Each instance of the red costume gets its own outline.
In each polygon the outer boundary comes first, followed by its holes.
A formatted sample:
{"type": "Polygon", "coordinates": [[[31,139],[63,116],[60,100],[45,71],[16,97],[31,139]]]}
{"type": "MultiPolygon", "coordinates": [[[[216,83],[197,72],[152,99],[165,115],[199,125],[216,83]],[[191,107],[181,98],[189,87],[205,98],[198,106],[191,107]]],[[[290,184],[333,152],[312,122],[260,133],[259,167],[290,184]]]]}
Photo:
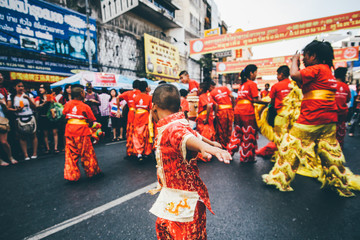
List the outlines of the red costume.
{"type": "MultiPolygon", "coordinates": [[[[168,218],[181,218],[181,207],[179,216],[173,211],[175,208],[168,208],[172,204],[175,206],[187,206],[179,204],[183,201],[177,202],[178,201],[163,204],[162,207],[153,210],[160,197],[159,197],[150,211],[158,216],[156,223],[156,230],[158,239],[194,239],[192,240],[206,239],[206,207],[212,212],[207,188],[199,176],[199,171],[195,157],[196,152],[187,152],[186,147],[186,143],[189,138],[197,135],[197,133],[191,129],[182,112],[178,112],[168,116],[160,120],[157,125],[158,133],[156,141],[156,146],[157,174],[159,183],[162,188],[161,191],[170,190],[178,192],[194,194],[197,196],[194,201],[194,212],[189,220],[178,219],[177,221],[166,219],[159,216],[155,213],[166,211],[168,218]]],[[[186,201],[186,197],[179,199],[186,201]]],[[[171,201],[165,198],[165,200],[171,201]]]]}
{"type": "Polygon", "coordinates": [[[211,97],[209,92],[202,94],[199,96],[198,111],[198,116],[196,119],[196,125],[197,123],[196,129],[201,135],[210,140],[215,140],[214,118],[213,110],[213,103],[214,103],[211,97]],[[206,124],[203,122],[206,120],[207,112],[207,105],[210,104],[211,106],[211,110],[209,114],[208,123],[206,124]]]}
{"type": "Polygon", "coordinates": [[[240,162],[250,162],[255,161],[255,151],[257,147],[257,125],[255,117],[253,102],[254,98],[259,96],[257,84],[250,80],[248,80],[239,88],[238,95],[237,104],[234,110],[234,129],[231,136],[231,139],[227,147],[228,151],[233,155],[239,148],[241,145],[240,158],[240,162]]]}
{"type": "Polygon", "coordinates": [[[126,146],[127,150],[127,154],[128,156],[135,155],[133,139],[134,131],[134,127],[133,123],[135,114],[135,106],[134,101],[135,97],[140,93],[140,91],[136,89],[134,90],[125,92],[122,94],[118,96],[119,101],[124,100],[126,101],[129,108],[128,116],[127,121],[127,129],[126,134],[127,142],[126,146]]]}
{"type": "Polygon", "coordinates": [[[186,99],[185,97],[181,97],[181,108],[182,112],[187,112],[185,111],[189,112],[190,111],[189,108],[189,103],[186,99]]]}
{"type": "Polygon", "coordinates": [[[63,113],[68,120],[65,131],[66,142],[65,151],[65,159],[64,178],[70,181],[77,181],[80,177],[80,172],[78,164],[79,157],[81,157],[81,162],[87,176],[91,177],[101,172],[100,171],[94,149],[91,140],[91,131],[87,123],[90,122],[97,121],[89,106],[79,100],[72,100],[64,105],[63,113]]]}
{"type": "Polygon", "coordinates": [[[267,96],[269,96],[270,92],[271,91],[269,91],[265,89],[266,90],[262,90],[260,93],[260,95],[261,99],[267,96]]]}
{"type": "Polygon", "coordinates": [[[197,81],[190,79],[189,82],[189,93],[196,91],[199,91],[199,83],[197,81]]]}
{"type": "Polygon", "coordinates": [[[134,153],[137,155],[141,154],[142,155],[149,155],[152,150],[152,146],[149,140],[150,136],[149,127],[149,112],[151,108],[152,98],[150,95],[143,93],[139,93],[134,100],[135,110],[136,108],[133,124],[134,127],[133,134],[134,153]]]}
{"type": "Polygon", "coordinates": [[[343,147],[345,134],[346,134],[346,120],[348,112],[348,108],[347,103],[350,101],[351,95],[350,89],[346,83],[338,81],[337,84],[336,93],[335,98],[338,111],[338,120],[337,124],[336,137],[342,147],[343,147]]]}
{"type": "MultiPolygon", "coordinates": [[[[278,114],[280,114],[283,106],[283,99],[290,93],[291,89],[291,82],[289,79],[285,79],[281,81],[272,86],[271,90],[269,95],[271,99],[274,99],[274,107],[278,114]]],[[[275,145],[281,143],[279,142],[275,143],[273,142],[269,142],[266,146],[256,151],[256,155],[264,156],[264,157],[268,156],[270,157],[274,154],[277,149],[277,145],[275,145]]],[[[280,136],[281,134],[281,129],[277,129],[283,127],[281,126],[274,126],[274,133],[280,136]]]]}
{"type": "Polygon", "coordinates": [[[230,140],[234,118],[234,113],[231,98],[231,91],[225,86],[217,87],[211,91],[211,96],[214,101],[218,106],[218,110],[216,114],[215,122],[216,140],[221,144],[223,148],[227,148],[226,147],[230,140]]]}

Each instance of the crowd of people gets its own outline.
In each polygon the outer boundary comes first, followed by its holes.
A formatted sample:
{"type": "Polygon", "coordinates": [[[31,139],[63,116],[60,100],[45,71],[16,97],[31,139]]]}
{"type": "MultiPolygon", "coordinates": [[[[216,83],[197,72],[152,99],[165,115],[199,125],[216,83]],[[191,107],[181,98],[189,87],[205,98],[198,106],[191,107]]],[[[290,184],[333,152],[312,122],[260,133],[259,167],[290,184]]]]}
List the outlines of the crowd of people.
{"type": "MultiPolygon", "coordinates": [[[[52,154],[57,154],[65,151],[65,140],[64,136],[66,121],[65,116],[62,111],[67,102],[72,101],[71,90],[72,85],[68,84],[64,88],[58,87],[51,89],[49,85],[44,84],[40,84],[37,91],[28,89],[26,82],[18,80],[11,81],[10,87],[4,88],[4,77],[0,72],[0,141],[2,146],[1,151],[0,166],[7,166],[10,164],[16,164],[20,161],[34,160],[38,158],[39,153],[43,155],[52,154]],[[13,156],[13,152],[17,152],[17,156],[13,156]]],[[[127,106],[125,101],[120,103],[121,114],[117,116],[117,105],[116,98],[119,92],[115,89],[108,90],[104,88],[96,94],[90,83],[86,87],[86,92],[84,101],[91,109],[95,116],[96,121],[102,124],[102,131],[106,133],[105,136],[113,141],[119,141],[123,139],[126,131],[127,106]]]]}
{"type": "MultiPolygon", "coordinates": [[[[221,162],[229,163],[235,153],[239,152],[241,164],[256,163],[256,156],[272,156],[275,163],[273,169],[269,173],[262,176],[265,183],[274,186],[281,191],[294,191],[290,185],[297,173],[316,178],[326,187],[333,189],[341,196],[346,197],[354,196],[352,190],[360,190],[360,179],[344,166],[345,160],[342,150],[348,122],[350,122],[349,136],[354,136],[354,131],[359,123],[360,98],[357,94],[360,88],[352,94],[346,82],[346,68],[333,69],[333,49],[329,43],[314,40],[303,49],[303,58],[304,68],[300,70],[300,54],[294,54],[290,68],[286,64],[277,68],[277,78],[279,82],[272,86],[266,85],[264,90],[260,92],[256,83],[258,66],[251,64],[245,67],[239,76],[240,84],[236,99],[226,86],[217,86],[210,78],[200,83],[191,79],[187,70],[179,73],[180,81],[189,85],[188,90],[178,91],[174,85],[161,82],[152,95],[146,81],[134,80],[133,89],[119,93],[113,88],[109,93],[103,88],[100,94],[95,92],[91,84],[86,84],[86,93],[82,85],[66,85],[62,94],[62,89],[56,88],[52,91],[45,85],[41,85],[36,97],[27,93],[22,81],[13,81],[14,87],[9,95],[5,88],[0,88],[0,116],[2,121],[8,117],[14,138],[19,140],[25,160],[36,159],[38,154],[38,136],[42,136],[42,142],[47,154],[52,148],[54,153],[58,153],[61,145],[65,150],[64,178],[70,181],[77,181],[80,177],[78,162],[80,158],[88,178],[99,174],[100,170],[90,137],[91,133],[90,128],[92,122],[99,122],[114,142],[126,138],[127,158],[143,161],[154,153],[157,164],[158,188],[149,191],[153,194],[161,192],[150,211],[158,217],[156,225],[158,239],[206,239],[206,208],[212,211],[206,186],[200,178],[196,160],[207,162],[214,156],[221,162]],[[257,140],[259,131],[272,141],[262,149],[257,150],[257,140]],[[190,114],[189,96],[198,98],[195,108],[197,112],[195,119],[190,114]],[[32,156],[28,154],[28,142],[32,147],[32,156]],[[195,128],[190,124],[190,120],[195,121],[195,128]],[[50,135],[53,140],[50,147],[50,135]]],[[[0,140],[9,162],[1,161],[2,166],[16,163],[7,140],[8,129],[2,129],[0,140]]],[[[0,74],[0,83],[4,80],[0,74]]]]}

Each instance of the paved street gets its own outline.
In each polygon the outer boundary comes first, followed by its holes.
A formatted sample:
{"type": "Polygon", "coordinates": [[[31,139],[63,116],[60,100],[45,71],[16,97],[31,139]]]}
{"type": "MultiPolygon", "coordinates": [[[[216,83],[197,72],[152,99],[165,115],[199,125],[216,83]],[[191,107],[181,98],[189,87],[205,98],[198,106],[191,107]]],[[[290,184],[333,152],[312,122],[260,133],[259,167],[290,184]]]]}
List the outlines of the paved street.
{"type": "MultiPolygon", "coordinates": [[[[39,239],[43,236],[48,235],[45,239],[156,239],[155,226],[155,217],[148,212],[156,197],[143,193],[144,189],[156,181],[155,161],[151,161],[141,164],[123,159],[125,152],[125,142],[97,145],[96,152],[103,175],[94,179],[86,179],[83,173],[79,183],[67,183],[63,178],[64,154],[43,157],[36,161],[22,162],[15,166],[0,168],[0,180],[2,185],[0,189],[0,239],[6,240],[30,238],[28,239],[39,239]]],[[[200,163],[200,173],[209,190],[211,202],[216,215],[208,212],[207,221],[208,239],[360,239],[360,192],[356,198],[345,199],[328,190],[320,190],[320,183],[313,179],[297,176],[293,184],[295,191],[290,193],[282,193],[264,184],[261,179],[261,175],[268,172],[272,166],[271,162],[258,158],[256,164],[240,164],[238,155],[235,155],[234,160],[229,166],[213,160],[209,163],[200,163]]],[[[358,155],[360,136],[345,139],[345,154],[349,167],[356,173],[360,173],[360,159],[358,155]]],[[[259,141],[261,147],[268,142],[261,137],[259,141]]]]}

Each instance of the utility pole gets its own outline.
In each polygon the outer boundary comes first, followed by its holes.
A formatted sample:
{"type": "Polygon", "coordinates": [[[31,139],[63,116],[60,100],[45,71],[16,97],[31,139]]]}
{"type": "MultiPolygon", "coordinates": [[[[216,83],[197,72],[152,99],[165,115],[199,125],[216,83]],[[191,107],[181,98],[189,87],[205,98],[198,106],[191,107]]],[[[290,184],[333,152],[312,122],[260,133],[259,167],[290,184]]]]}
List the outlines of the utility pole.
{"type": "Polygon", "coordinates": [[[92,71],[92,61],[91,46],[90,29],[89,16],[90,12],[88,0],[85,0],[86,8],[86,22],[87,28],[86,32],[87,38],[87,50],[89,65],[89,70],[92,71]]]}

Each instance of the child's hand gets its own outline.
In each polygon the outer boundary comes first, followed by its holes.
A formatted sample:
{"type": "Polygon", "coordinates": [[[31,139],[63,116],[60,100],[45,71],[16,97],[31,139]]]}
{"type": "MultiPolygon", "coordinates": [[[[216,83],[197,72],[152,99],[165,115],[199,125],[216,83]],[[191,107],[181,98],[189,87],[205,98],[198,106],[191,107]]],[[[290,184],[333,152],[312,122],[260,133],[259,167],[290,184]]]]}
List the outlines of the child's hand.
{"type": "Polygon", "coordinates": [[[204,158],[211,159],[212,156],[215,156],[218,160],[227,164],[229,164],[232,159],[231,154],[230,156],[229,152],[228,152],[217,147],[215,147],[208,145],[208,146],[204,148],[201,152],[201,153],[204,158]]]}
{"type": "Polygon", "coordinates": [[[214,147],[218,147],[218,148],[222,149],[222,145],[219,143],[215,141],[213,141],[212,144],[214,147]]]}

